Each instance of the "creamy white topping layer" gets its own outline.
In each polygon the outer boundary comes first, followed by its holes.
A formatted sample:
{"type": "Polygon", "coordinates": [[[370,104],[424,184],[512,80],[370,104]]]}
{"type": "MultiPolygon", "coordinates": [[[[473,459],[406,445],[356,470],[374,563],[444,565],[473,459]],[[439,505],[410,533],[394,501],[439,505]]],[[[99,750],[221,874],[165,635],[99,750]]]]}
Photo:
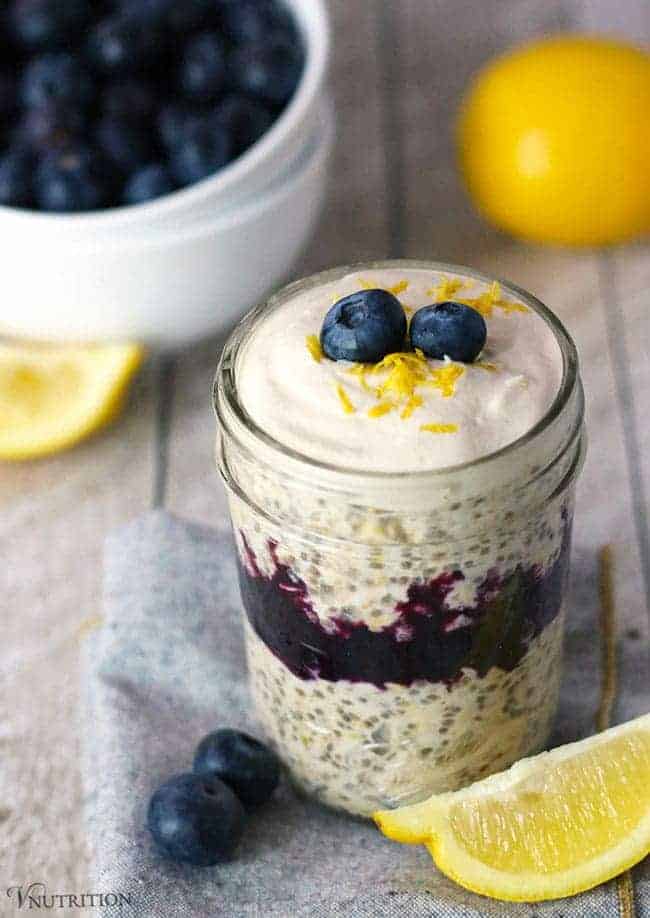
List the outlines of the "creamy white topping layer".
{"type": "Polygon", "coordinates": [[[418,268],[395,268],[350,274],[337,281],[299,293],[261,321],[240,352],[236,372],[241,404],[257,425],[276,440],[306,456],[341,467],[369,471],[423,471],[457,465],[492,453],[528,432],[548,411],[559,389],[562,375],[562,356],[556,337],[546,320],[505,288],[458,275],[443,274],[418,268]],[[321,353],[317,343],[323,318],[335,301],[363,288],[385,288],[396,294],[409,318],[419,307],[447,300],[465,302],[482,312],[489,330],[485,350],[472,365],[431,359],[411,353],[392,355],[376,366],[331,360],[321,353]]]}

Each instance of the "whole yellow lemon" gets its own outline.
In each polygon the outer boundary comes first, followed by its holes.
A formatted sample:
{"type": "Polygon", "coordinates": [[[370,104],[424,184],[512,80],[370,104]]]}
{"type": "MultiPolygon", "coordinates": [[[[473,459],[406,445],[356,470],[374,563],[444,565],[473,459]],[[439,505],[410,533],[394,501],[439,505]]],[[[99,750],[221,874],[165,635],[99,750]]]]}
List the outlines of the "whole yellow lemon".
{"type": "Polygon", "coordinates": [[[650,232],[650,55],[628,44],[596,37],[561,35],[521,47],[496,59],[478,75],[463,100],[458,125],[459,164],[471,197],[484,216],[503,229],[528,240],[578,246],[592,246],[624,241],[650,232]]]}

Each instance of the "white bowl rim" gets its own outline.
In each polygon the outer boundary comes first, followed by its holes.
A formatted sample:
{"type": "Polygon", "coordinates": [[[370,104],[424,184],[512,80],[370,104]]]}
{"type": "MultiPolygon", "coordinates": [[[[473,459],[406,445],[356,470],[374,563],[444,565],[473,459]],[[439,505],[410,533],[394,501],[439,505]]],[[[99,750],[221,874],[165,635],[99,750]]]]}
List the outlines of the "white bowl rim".
{"type": "Polygon", "coordinates": [[[215,195],[224,195],[246,179],[264,160],[272,158],[275,150],[312,108],[324,83],[329,62],[331,35],[330,23],[325,0],[312,0],[305,4],[298,0],[282,0],[291,10],[300,27],[306,43],[305,63],[299,84],[291,100],[271,127],[252,147],[224,168],[200,181],[143,204],[110,207],[102,210],[78,213],[47,213],[35,210],[0,205],[0,220],[6,229],[11,221],[17,224],[30,224],[32,229],[46,230],[51,229],[60,232],[97,229],[124,228],[137,221],[173,215],[174,211],[215,195]]]}
{"type": "Polygon", "coordinates": [[[83,255],[84,251],[98,249],[112,253],[126,249],[138,251],[175,245],[180,241],[189,241],[210,231],[232,229],[246,222],[257,214],[271,207],[284,196],[319,162],[326,162],[333,146],[335,130],[335,115],[331,100],[326,100],[321,106],[318,130],[303,150],[296,168],[289,176],[272,184],[265,194],[250,199],[234,210],[219,214],[213,218],[182,226],[177,229],[154,229],[145,236],[139,234],[110,237],[100,241],[89,239],[69,239],[65,244],[74,247],[74,252],[83,255]]]}

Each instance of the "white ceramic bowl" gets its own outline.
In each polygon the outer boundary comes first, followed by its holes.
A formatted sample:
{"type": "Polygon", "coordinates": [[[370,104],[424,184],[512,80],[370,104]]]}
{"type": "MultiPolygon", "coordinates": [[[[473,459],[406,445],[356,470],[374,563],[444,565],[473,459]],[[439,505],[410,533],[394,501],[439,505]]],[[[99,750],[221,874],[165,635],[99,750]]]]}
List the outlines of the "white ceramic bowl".
{"type": "Polygon", "coordinates": [[[283,0],[295,15],[305,46],[305,66],[296,92],[284,111],[266,134],[247,151],[229,165],[204,180],[144,204],[79,214],[50,214],[0,206],[0,239],[15,230],[20,231],[27,223],[31,230],[58,236],[66,233],[71,240],[80,238],[98,240],[111,237],[117,232],[149,232],[155,228],[175,228],[180,224],[194,219],[196,213],[212,207],[217,214],[247,199],[254,198],[287,171],[302,153],[316,126],[321,102],[324,98],[330,46],[330,28],[324,0],[283,0]]]}
{"type": "Polygon", "coordinates": [[[329,155],[334,135],[334,119],[330,105],[322,102],[316,129],[290,173],[254,199],[214,216],[200,218],[173,230],[152,229],[146,233],[113,231],[110,238],[98,238],[92,233],[56,233],[56,226],[31,224],[31,219],[10,225],[0,216],[0,245],[2,249],[2,304],[0,308],[0,333],[46,340],[70,341],[139,340],[155,348],[177,348],[207,335],[228,331],[241,314],[287,275],[314,228],[324,198],[329,155]]]}

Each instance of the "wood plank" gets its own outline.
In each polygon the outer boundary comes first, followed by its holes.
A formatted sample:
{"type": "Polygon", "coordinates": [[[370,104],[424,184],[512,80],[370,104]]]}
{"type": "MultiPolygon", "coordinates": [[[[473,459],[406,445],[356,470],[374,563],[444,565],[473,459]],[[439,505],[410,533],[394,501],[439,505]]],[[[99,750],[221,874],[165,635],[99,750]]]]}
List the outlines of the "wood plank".
{"type": "Polygon", "coordinates": [[[384,128],[383,69],[381,57],[381,37],[377,1],[370,3],[359,0],[332,0],[329,4],[332,29],[332,56],[330,86],[337,117],[337,136],[325,209],[316,235],[304,257],[292,273],[297,276],[353,261],[381,257],[388,252],[388,215],[389,200],[386,176],[386,158],[384,128]]]}
{"type": "Polygon", "coordinates": [[[601,260],[601,283],[607,318],[607,335],[610,348],[616,356],[618,367],[618,396],[626,414],[625,441],[627,460],[632,480],[634,520],[641,549],[646,598],[650,615],[650,452],[650,431],[647,420],[650,403],[650,312],[647,292],[650,281],[650,262],[647,244],[617,249],[601,260]]]}
{"type": "Polygon", "coordinates": [[[600,31],[627,38],[637,43],[646,42],[650,31],[650,8],[645,0],[627,0],[623,3],[613,3],[609,0],[581,0],[579,14],[580,22],[585,31],[600,31]]]}
{"type": "Polygon", "coordinates": [[[78,766],[81,735],[77,718],[79,694],[79,645],[85,622],[100,615],[101,553],[105,532],[149,506],[152,486],[153,430],[152,370],[148,367],[135,387],[128,412],[113,428],[69,452],[35,463],[3,466],[0,472],[0,544],[2,548],[2,663],[0,674],[0,805],[2,827],[0,854],[6,884],[45,880],[49,889],[79,891],[85,888],[87,856],[81,819],[81,790],[78,766]]]}
{"type": "MultiPolygon", "coordinates": [[[[602,265],[602,284],[608,316],[608,332],[611,349],[616,353],[619,367],[618,399],[623,403],[626,418],[625,443],[633,490],[632,509],[640,547],[644,583],[637,586],[638,594],[634,596],[635,579],[627,589],[619,589],[618,610],[624,621],[619,650],[622,690],[635,700],[631,713],[643,714],[648,712],[648,687],[650,683],[650,524],[648,516],[650,497],[650,436],[647,419],[650,402],[650,315],[647,292],[650,281],[650,269],[647,244],[624,247],[611,253],[602,265]],[[636,608],[645,602],[645,623],[637,622],[636,608]]],[[[650,888],[650,859],[646,859],[633,873],[638,903],[650,888]]],[[[616,480],[616,468],[610,464],[611,476],[616,480]]]]}
{"type": "MultiPolygon", "coordinates": [[[[333,24],[333,57],[331,84],[338,118],[338,140],[332,166],[332,176],[325,210],[315,237],[294,273],[300,276],[346,261],[380,257],[388,252],[388,219],[382,115],[381,80],[377,50],[380,36],[375,4],[336,0],[331,5],[333,24]]],[[[222,342],[211,341],[178,358],[169,452],[166,506],[178,514],[217,526],[228,526],[225,496],[214,467],[215,424],[210,405],[210,393],[218,353],[222,342]]]]}
{"type": "MultiPolygon", "coordinates": [[[[650,310],[648,306],[647,290],[650,283],[650,265],[648,243],[620,247],[612,251],[603,266],[602,277],[604,293],[613,300],[607,304],[610,317],[609,334],[619,359],[622,381],[620,396],[625,402],[627,416],[626,435],[628,458],[633,478],[635,519],[641,549],[648,615],[650,619],[650,430],[647,419],[650,402],[650,310]]],[[[585,18],[608,26],[608,30],[647,47],[650,42],[650,7],[645,0],[629,0],[624,4],[608,4],[606,0],[583,0],[585,18]]]]}
{"type": "Polygon", "coordinates": [[[398,118],[392,129],[403,145],[405,186],[402,190],[406,215],[403,251],[410,256],[468,263],[491,249],[498,237],[484,222],[478,219],[463,191],[456,169],[453,133],[455,120],[463,94],[472,77],[488,59],[516,43],[567,27],[573,22],[572,5],[568,0],[509,2],[485,0],[479,4],[460,2],[437,2],[424,5],[418,0],[404,0],[394,12],[394,47],[400,63],[398,118]]]}

